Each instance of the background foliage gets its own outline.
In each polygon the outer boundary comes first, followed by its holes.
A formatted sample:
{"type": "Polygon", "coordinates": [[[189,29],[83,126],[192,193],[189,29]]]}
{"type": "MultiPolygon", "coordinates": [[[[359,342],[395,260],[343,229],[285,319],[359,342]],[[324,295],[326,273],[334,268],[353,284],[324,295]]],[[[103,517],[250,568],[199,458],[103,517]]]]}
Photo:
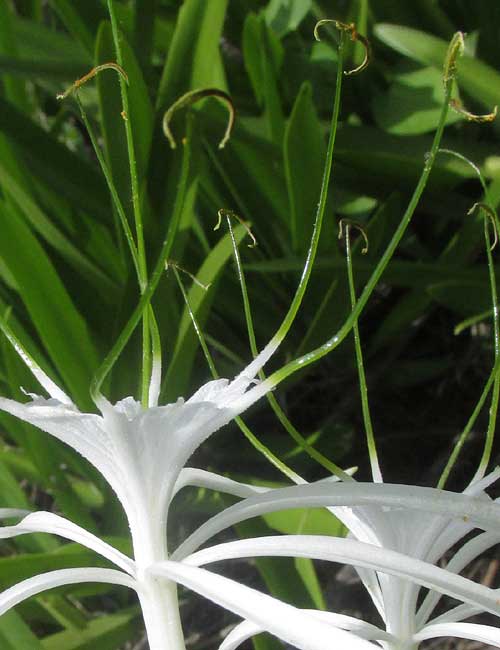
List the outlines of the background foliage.
{"type": "MultiPolygon", "coordinates": [[[[230,208],[251,224],[259,247],[241,245],[259,346],[265,345],[286,312],[303,265],[320,186],[337,59],[333,32],[317,43],[311,34],[316,21],[327,16],[352,22],[370,39],[374,57],[366,73],[346,79],[327,216],[315,272],[300,316],[273,363],[280,364],[326,339],[350,312],[344,252],[337,240],[337,221],[344,216],[364,224],[370,243],[368,255],[354,257],[356,280],[360,289],[398,222],[423,165],[442,100],[441,67],[448,40],[457,29],[467,32],[467,53],[459,65],[460,95],[469,109],[487,114],[500,99],[497,46],[500,35],[500,5],[494,0],[415,0],[411,3],[388,0],[139,0],[116,2],[130,86],[130,119],[137,149],[148,260],[151,269],[178,198],[182,149],[187,147],[193,162],[172,257],[209,287],[207,291],[183,278],[222,376],[233,376],[251,356],[228,232],[213,230],[218,208],[230,208]],[[224,151],[216,148],[225,126],[225,108],[213,98],[177,113],[172,127],[179,143],[186,131],[186,114],[191,114],[192,128],[188,143],[171,151],[161,131],[162,114],[184,91],[212,86],[230,93],[237,110],[236,128],[224,151]]],[[[101,172],[73,99],[59,102],[54,97],[97,64],[116,59],[105,4],[102,0],[0,0],[0,310],[33,356],[84,408],[91,409],[89,382],[138,300],[138,285],[101,172]]],[[[374,421],[386,480],[434,484],[491,366],[490,301],[480,219],[465,213],[483,194],[474,169],[444,153],[439,159],[411,227],[360,323],[374,421]]],[[[0,451],[0,506],[54,508],[127,551],[127,529],[114,497],[82,459],[45,435],[1,414],[4,444],[0,451]]],[[[101,584],[40,596],[0,620],[1,648],[58,650],[113,649],[140,637],[140,612],[128,593],[101,584]]],[[[322,453],[343,466],[358,465],[360,478],[368,475],[352,342],[347,343],[316,367],[290,381],[276,396],[292,421],[322,453]]],[[[164,275],[154,301],[167,365],[161,401],[188,394],[210,377],[185,306],[171,274],[164,275]]],[[[119,86],[114,71],[106,70],[79,91],[130,219],[132,208],[119,86]]],[[[88,550],[39,535],[1,544],[0,587],[38,571],[97,562],[88,550]]],[[[443,144],[473,160],[488,180],[490,201],[500,201],[499,125],[468,124],[460,115],[451,113],[443,144]]],[[[234,427],[221,432],[192,462],[248,480],[282,480],[234,427]]],[[[324,596],[310,564],[259,563],[262,577],[275,594],[302,604],[324,604],[324,596]]],[[[325,473],[292,442],[264,404],[251,413],[252,428],[272,450],[311,480],[325,473]]],[[[105,392],[114,399],[139,392],[140,341],[137,335],[115,367],[105,392]]],[[[0,341],[2,394],[22,399],[22,390],[39,390],[6,341],[0,341]]],[[[338,532],[328,517],[296,515],[281,519],[277,516],[240,528],[240,535],[269,530],[338,532]]],[[[462,487],[479,455],[484,432],[480,423],[452,480],[462,487]]],[[[186,502],[201,517],[219,507],[217,501],[195,491],[179,499],[179,514],[186,502]]],[[[197,603],[184,606],[191,648],[216,647],[210,630],[199,637],[190,615],[197,603]]],[[[353,44],[348,58],[355,66],[363,52],[353,44]]],[[[193,523],[184,518],[177,524],[182,537],[193,523]]]]}

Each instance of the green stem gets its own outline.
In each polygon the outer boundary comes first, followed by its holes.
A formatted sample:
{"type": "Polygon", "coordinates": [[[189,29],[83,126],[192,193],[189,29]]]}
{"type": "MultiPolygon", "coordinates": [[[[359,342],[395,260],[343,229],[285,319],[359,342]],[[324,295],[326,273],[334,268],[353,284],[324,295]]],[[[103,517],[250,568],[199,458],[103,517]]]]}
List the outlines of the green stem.
{"type": "Polygon", "coordinates": [[[114,206],[119,217],[121,226],[124,232],[139,282],[141,277],[140,273],[137,249],[125,212],[114,183],[111,172],[105,160],[92,127],[79,97],[78,92],[75,92],[75,97],[84,125],[89,136],[95,153],[106,181],[114,206]]]}
{"type": "MultiPolygon", "coordinates": [[[[373,481],[381,483],[383,482],[382,474],[380,468],[373,429],[369,407],[368,392],[364,367],[363,356],[359,331],[358,320],[356,319],[353,325],[353,330],[357,368],[358,372],[361,402],[364,423],[371,468],[373,481]]],[[[346,252],[348,279],[351,307],[354,311],[356,304],[356,293],[354,279],[351,248],[349,229],[350,229],[349,223],[346,226],[346,252]]]]}
{"type": "MultiPolygon", "coordinates": [[[[485,474],[491,455],[496,426],[500,388],[500,377],[497,375],[494,380],[487,433],[482,456],[476,473],[472,480],[474,482],[481,479],[485,474]]],[[[489,232],[488,216],[484,217],[484,232],[488,266],[491,295],[493,314],[495,363],[500,359],[500,341],[499,318],[498,299],[495,274],[489,232]]]]}
{"type": "Polygon", "coordinates": [[[115,344],[106,357],[96,374],[91,386],[91,394],[96,404],[100,402],[100,389],[104,380],[108,374],[130,338],[136,326],[143,317],[160,279],[171,251],[183,208],[189,171],[191,150],[188,140],[183,147],[183,154],[180,179],[171,221],[153,272],[149,281],[141,295],[139,302],[129,320],[119,336],[115,344]]]}
{"type": "MultiPolygon", "coordinates": [[[[268,461],[293,482],[300,484],[305,483],[303,479],[284,463],[266,446],[256,437],[240,417],[236,417],[235,422],[248,440],[268,461]]],[[[177,268],[173,265],[172,266],[176,280],[181,292],[194,328],[196,334],[213,378],[218,379],[220,377],[200,326],[194,313],[191,307],[187,293],[180,279],[177,268]]],[[[233,234],[231,229],[231,236],[233,234]]]]}
{"type": "MultiPolygon", "coordinates": [[[[288,332],[300,307],[309,281],[317,251],[325,211],[332,166],[335,141],[339,115],[343,73],[343,57],[346,35],[344,31],[340,29],[340,37],[337,70],[336,86],[330,133],[320,194],[310,246],[299,284],[289,309],[282,323],[272,341],[281,343],[288,332]]],[[[327,470],[345,480],[353,479],[334,463],[312,447],[289,420],[272,393],[267,393],[267,398],[274,412],[285,429],[296,443],[327,470]]],[[[258,352],[246,285],[238,249],[229,217],[227,217],[240,284],[242,292],[245,316],[251,349],[253,356],[257,356],[258,352]]],[[[259,376],[263,381],[266,377],[261,369],[259,376]]],[[[260,443],[254,438],[251,443],[255,446],[260,443]]]]}
{"type": "MultiPolygon", "coordinates": [[[[127,145],[132,193],[132,198],[136,235],[139,272],[139,278],[141,293],[144,293],[148,281],[147,264],[143,228],[143,224],[138,173],[134,141],[130,119],[129,100],[126,82],[120,74],[120,85],[127,145]]],[[[142,338],[143,342],[142,361],[141,401],[146,408],[148,404],[151,369],[151,358],[149,310],[145,309],[142,315],[142,338]]],[[[108,0],[108,9],[110,17],[114,42],[118,64],[123,68],[123,56],[120,41],[120,37],[115,13],[113,0],[108,0]]]]}
{"type": "Polygon", "coordinates": [[[482,316],[487,317],[493,312],[495,364],[485,387],[467,424],[456,443],[438,482],[438,487],[443,488],[456,461],[463,447],[472,427],[482,408],[493,384],[492,396],[487,433],[482,456],[477,470],[472,480],[471,484],[481,479],[485,474],[491,455],[494,438],[500,391],[500,376],[497,369],[500,362],[500,331],[497,288],[492,252],[491,242],[488,227],[488,220],[491,219],[495,233],[495,243],[498,237],[498,215],[488,199],[488,192],[486,184],[480,171],[469,159],[455,152],[446,150],[445,153],[457,156],[475,169],[483,187],[486,203],[476,203],[469,212],[470,215],[477,208],[485,213],[483,217],[484,237],[486,250],[491,297],[492,309],[482,316]]]}
{"type": "Polygon", "coordinates": [[[312,270],[317,251],[324,215],[328,194],[328,190],[331,174],[333,155],[338,123],[343,75],[343,61],[344,49],[347,36],[344,30],[339,30],[340,37],[338,51],[337,72],[334,102],[329,138],[320,194],[311,241],[299,284],[289,309],[283,321],[271,342],[280,344],[288,333],[303,299],[312,270]]]}
{"type": "MultiPolygon", "coordinates": [[[[345,472],[338,466],[314,448],[308,442],[293,425],[285,413],[272,393],[267,393],[266,397],[277,418],[290,436],[307,454],[331,473],[346,481],[353,481],[352,477],[345,472]]],[[[254,325],[253,322],[245,277],[237,244],[231,222],[230,217],[226,216],[231,239],[238,277],[241,289],[246,323],[251,351],[254,358],[258,355],[258,350],[256,342],[254,325]]],[[[258,440],[250,433],[253,438],[249,437],[248,432],[242,429],[255,447],[261,450],[258,446],[258,440]]],[[[259,378],[264,381],[266,376],[263,370],[259,370],[259,378]]]]}
{"type": "Polygon", "coordinates": [[[479,399],[460,437],[453,450],[437,484],[437,488],[443,489],[451,471],[471,430],[481,411],[492,386],[500,375],[500,357],[496,362],[490,374],[479,399]]]}
{"type": "Polygon", "coordinates": [[[453,82],[451,77],[445,87],[445,98],[437,129],[430,152],[426,157],[426,162],[417,186],[412,196],[406,211],[398,227],[377,266],[370,277],[350,315],[335,335],[322,345],[286,365],[281,369],[270,376],[262,387],[263,391],[270,390],[296,371],[307,366],[331,352],[345,339],[362,312],[373,292],[381,276],[392,257],[411,219],[426,185],[437,154],[444,129],[453,82]]]}

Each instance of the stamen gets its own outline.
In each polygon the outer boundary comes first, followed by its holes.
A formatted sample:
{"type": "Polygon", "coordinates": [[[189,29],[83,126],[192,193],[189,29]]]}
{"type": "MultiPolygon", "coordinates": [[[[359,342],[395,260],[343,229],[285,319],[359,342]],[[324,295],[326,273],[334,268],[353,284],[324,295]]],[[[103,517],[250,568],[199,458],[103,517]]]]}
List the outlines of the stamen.
{"type": "Polygon", "coordinates": [[[116,63],[112,62],[106,62],[108,63],[101,64],[91,69],[90,72],[75,81],[64,93],[56,95],[57,100],[63,100],[71,94],[78,91],[86,82],[90,80],[103,70],[112,69],[116,71],[125,80],[128,85],[129,82],[128,75],[122,67],[116,63]]]}
{"type": "Polygon", "coordinates": [[[251,230],[249,225],[237,214],[231,210],[223,208],[218,210],[218,220],[213,230],[215,231],[219,229],[221,225],[222,219],[224,216],[228,219],[232,217],[238,221],[245,229],[247,233],[252,240],[252,243],[247,245],[250,248],[255,248],[257,245],[257,241],[251,230]]]}
{"type": "Polygon", "coordinates": [[[481,202],[476,202],[469,210],[467,213],[469,215],[473,214],[477,209],[484,211],[490,222],[493,229],[494,235],[494,239],[493,244],[489,247],[491,252],[496,246],[498,242],[498,230],[496,217],[495,213],[491,207],[485,203],[481,202]]]}
{"type": "Polygon", "coordinates": [[[162,123],[164,133],[169,142],[171,148],[175,149],[177,145],[174,137],[170,128],[170,123],[174,113],[178,110],[210,96],[215,97],[221,100],[225,103],[228,110],[228,121],[226,129],[222,139],[218,145],[219,149],[223,149],[230,137],[234,123],[236,111],[231,98],[228,94],[221,90],[214,88],[207,88],[205,89],[200,89],[187,92],[174,102],[167,110],[164,115],[162,123]]]}
{"type": "Polygon", "coordinates": [[[478,115],[471,112],[467,110],[459,99],[451,99],[449,104],[451,108],[461,115],[467,120],[472,122],[481,123],[488,123],[494,121],[497,115],[497,106],[495,105],[492,112],[485,114],[478,115]]]}
{"type": "Polygon", "coordinates": [[[346,76],[356,74],[364,70],[369,64],[371,62],[372,56],[371,46],[369,40],[364,36],[358,33],[354,23],[346,23],[333,19],[322,19],[316,23],[314,30],[315,40],[320,41],[319,32],[319,27],[328,23],[333,23],[338,30],[348,32],[351,40],[358,42],[364,47],[365,53],[363,61],[355,68],[344,72],[346,76]]]}
{"type": "Polygon", "coordinates": [[[168,271],[170,267],[171,267],[180,271],[186,275],[198,286],[204,290],[207,291],[211,285],[211,283],[205,285],[194,275],[181,266],[174,260],[167,260],[165,263],[165,270],[168,271]]]}
{"type": "Polygon", "coordinates": [[[369,248],[369,241],[366,233],[363,227],[359,223],[346,219],[341,219],[339,222],[339,229],[338,240],[342,239],[344,236],[344,227],[345,229],[345,237],[348,238],[350,228],[354,228],[360,232],[366,245],[362,248],[361,253],[363,255],[367,253],[369,248]]]}

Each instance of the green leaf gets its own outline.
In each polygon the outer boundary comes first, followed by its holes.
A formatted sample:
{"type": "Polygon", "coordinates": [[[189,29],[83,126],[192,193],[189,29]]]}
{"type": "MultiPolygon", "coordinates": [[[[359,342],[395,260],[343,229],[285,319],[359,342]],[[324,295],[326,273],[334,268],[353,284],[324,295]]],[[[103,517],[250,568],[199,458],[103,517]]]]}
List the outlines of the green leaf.
{"type": "Polygon", "coordinates": [[[69,0],[50,0],[50,3],[74,39],[84,47],[90,57],[93,57],[94,49],[94,38],[93,34],[99,21],[105,18],[106,14],[98,0],[87,0],[84,2],[73,2],[69,0]]]}
{"type": "Polygon", "coordinates": [[[342,537],[346,535],[346,530],[343,524],[331,513],[327,509],[321,508],[316,509],[294,509],[266,514],[262,516],[268,526],[282,533],[287,534],[326,535],[338,537],[342,537]]]}
{"type": "Polygon", "coordinates": [[[440,282],[432,285],[428,287],[428,292],[436,302],[444,305],[455,312],[462,317],[467,317],[487,310],[491,302],[491,292],[486,277],[486,273],[484,273],[484,284],[480,286],[475,285],[469,286],[454,281],[440,282]]]}
{"type": "Polygon", "coordinates": [[[71,80],[83,76],[88,70],[88,66],[68,61],[44,61],[43,59],[31,60],[21,60],[8,56],[0,56],[0,72],[12,75],[17,77],[31,79],[35,81],[41,78],[54,80],[60,82],[71,80]]]}
{"type": "Polygon", "coordinates": [[[45,592],[37,597],[36,601],[33,604],[49,616],[57,624],[65,628],[69,628],[82,630],[86,627],[87,619],[86,612],[83,612],[78,602],[72,603],[66,598],[50,592],[45,592]]]}
{"type": "MultiPolygon", "coordinates": [[[[227,91],[224,68],[219,48],[227,8],[228,0],[213,0],[209,3],[204,0],[185,0],[177,15],[177,21],[163,71],[156,99],[156,107],[158,119],[154,139],[152,159],[150,166],[149,186],[151,190],[152,202],[163,207],[165,203],[165,179],[169,174],[172,157],[159,123],[165,111],[182,95],[189,90],[212,87],[227,91]]],[[[166,201],[172,203],[172,197],[167,197],[166,201]]]]}
{"type": "MultiPolygon", "coordinates": [[[[51,552],[39,553],[24,553],[0,558],[0,584],[3,589],[37,574],[60,569],[91,566],[109,568],[110,563],[94,553],[74,543],[66,544],[51,552]]],[[[67,590],[68,586],[61,589],[67,590]]]]}
{"type": "MultiPolygon", "coordinates": [[[[288,249],[288,238],[283,237],[283,225],[289,226],[289,205],[286,184],[282,169],[282,146],[276,146],[256,133],[252,124],[242,118],[236,122],[230,142],[226,148],[215,155],[211,155],[210,175],[221,179],[225,192],[229,193],[241,217],[251,221],[259,239],[259,228],[266,242],[273,234],[282,246],[288,249]],[[270,219],[268,215],[276,215],[277,219],[270,219]],[[252,178],[252,183],[248,184],[248,178],[252,178]]],[[[210,138],[215,140],[224,127],[221,119],[212,121],[210,138]]]]}
{"type": "Polygon", "coordinates": [[[42,23],[28,20],[15,16],[13,20],[13,31],[18,47],[20,59],[31,60],[73,61],[73,63],[89,67],[92,65],[92,59],[81,43],[62,31],[45,27],[42,23]]]}
{"type": "MultiPolygon", "coordinates": [[[[263,578],[270,593],[281,600],[291,603],[300,608],[313,608],[316,604],[301,576],[297,570],[297,566],[294,558],[282,557],[261,557],[254,560],[257,567],[263,578]]],[[[261,518],[251,522],[242,522],[236,526],[238,533],[241,537],[257,537],[271,535],[272,531],[261,518]]],[[[310,568],[314,573],[314,566],[310,560],[310,568]]],[[[308,575],[308,584],[312,581],[308,575]]]]}
{"type": "Polygon", "coordinates": [[[106,299],[117,289],[117,285],[91,260],[60,231],[17,181],[11,176],[0,159],[0,183],[2,190],[12,198],[22,211],[25,217],[39,234],[44,238],[46,242],[54,248],[78,271],[88,280],[92,283],[96,290],[106,299]]]}
{"type": "MultiPolygon", "coordinates": [[[[106,159],[123,206],[131,221],[133,217],[131,197],[130,174],[125,130],[122,115],[122,105],[120,87],[117,76],[111,80],[106,72],[97,76],[97,85],[106,159]]],[[[130,120],[133,133],[139,181],[142,182],[147,172],[153,128],[153,114],[146,85],[136,58],[123,34],[121,43],[124,65],[129,81],[128,85],[130,120]]],[[[101,23],[96,44],[96,65],[115,59],[115,51],[110,22],[101,23]]]]}
{"type": "MultiPolygon", "coordinates": [[[[334,515],[325,509],[297,509],[284,512],[271,513],[263,516],[264,521],[271,528],[285,534],[328,535],[337,537],[346,535],[346,528],[334,515]]],[[[306,558],[294,559],[296,569],[315,606],[320,609],[326,609],[326,605],[313,563],[306,558]]]]}
{"type": "Polygon", "coordinates": [[[283,49],[279,41],[274,34],[267,26],[264,17],[250,13],[246,18],[243,31],[243,52],[245,65],[257,100],[264,108],[268,127],[268,135],[278,146],[282,145],[284,130],[284,120],[278,84],[278,80],[283,59],[283,49]]]}
{"type": "Polygon", "coordinates": [[[295,558],[294,561],[295,567],[314,603],[314,605],[317,609],[326,610],[327,608],[326,602],[323,594],[313,562],[307,558],[295,558]]]}
{"type": "MultiPolygon", "coordinates": [[[[18,57],[18,49],[17,44],[12,27],[12,21],[13,13],[6,2],[0,2],[0,55],[1,59],[8,58],[15,61],[18,57]]],[[[2,84],[5,90],[6,97],[21,109],[27,111],[29,106],[28,98],[24,84],[18,79],[8,76],[4,76],[2,80],[2,84]]]]}
{"type": "Polygon", "coordinates": [[[75,308],[60,279],[43,249],[16,211],[4,204],[2,212],[3,235],[0,239],[0,256],[15,278],[19,287],[20,295],[41,338],[50,354],[52,360],[74,398],[85,404],[89,403],[88,393],[91,379],[97,366],[97,355],[84,321],[75,308]]]}
{"type": "Polygon", "coordinates": [[[394,304],[391,310],[384,318],[372,339],[370,343],[370,350],[372,353],[380,348],[381,346],[394,344],[397,338],[408,336],[412,325],[419,317],[423,313],[427,310],[429,303],[429,295],[424,291],[417,289],[405,295],[394,304]]]}
{"type": "MultiPolygon", "coordinates": [[[[407,56],[420,63],[433,66],[441,71],[449,43],[441,39],[421,31],[398,25],[380,23],[373,28],[376,36],[386,44],[402,54],[407,56]]],[[[458,86],[477,100],[490,112],[495,105],[500,105],[500,73],[485,63],[464,54],[457,62],[458,72],[458,86]]]]}
{"type": "MultiPolygon", "coordinates": [[[[139,178],[141,182],[146,174],[152,137],[153,125],[153,110],[149,99],[148,90],[138,62],[123,33],[120,40],[125,70],[129,79],[128,90],[130,115],[128,117],[133,127],[133,131],[139,178]]],[[[98,75],[101,114],[106,109],[106,128],[110,128],[112,121],[124,134],[123,121],[121,114],[121,102],[117,105],[116,101],[110,101],[111,107],[107,106],[108,100],[112,100],[113,96],[107,97],[106,88],[110,86],[109,81],[102,75],[98,75]]],[[[114,58],[114,48],[110,23],[106,22],[101,28],[99,34],[100,42],[96,59],[96,64],[114,58]]],[[[108,157],[118,155],[114,148],[115,140],[107,139],[108,157]]],[[[120,88],[117,82],[115,88],[120,88]]]]}
{"type": "Polygon", "coordinates": [[[116,650],[120,646],[128,641],[136,635],[141,616],[139,607],[133,607],[115,614],[101,615],[88,623],[84,629],[70,629],[48,636],[43,639],[41,647],[45,650],[96,650],[116,650]]]}
{"type": "MultiPolygon", "coordinates": [[[[373,196],[386,196],[388,191],[392,192],[396,186],[400,191],[412,189],[420,174],[431,143],[431,136],[402,136],[385,133],[374,127],[345,125],[338,133],[335,152],[337,182],[341,183],[346,175],[347,179],[359,193],[359,180],[361,175],[363,182],[363,193],[373,196]],[[349,174],[349,168],[355,172],[349,174]]],[[[464,179],[476,177],[474,171],[467,165],[449,156],[438,156],[429,181],[428,191],[445,191],[451,189],[464,179]]],[[[447,139],[442,143],[445,148],[464,150],[455,140],[447,139]]],[[[487,150],[479,147],[469,156],[475,160],[480,160],[487,150]]]]}
{"type": "Polygon", "coordinates": [[[442,357],[426,359],[402,360],[394,362],[393,371],[388,379],[388,385],[395,390],[400,390],[404,388],[416,387],[420,385],[424,386],[438,377],[445,376],[452,371],[454,365],[452,355],[442,357]]]}
{"type": "Polygon", "coordinates": [[[267,633],[263,633],[256,636],[252,639],[254,650],[282,650],[282,645],[278,639],[267,633]]]}
{"type": "Polygon", "coordinates": [[[134,46],[136,54],[141,64],[143,69],[147,69],[149,65],[152,49],[153,51],[157,0],[136,0],[134,8],[134,25],[133,29],[134,39],[134,46]]]}
{"type": "Polygon", "coordinates": [[[39,181],[46,183],[55,193],[67,198],[74,209],[83,209],[89,212],[94,218],[110,225],[109,198],[103,179],[94,168],[25,116],[11,104],[0,97],[0,130],[18,147],[27,163],[39,181]]]}
{"type": "MultiPolygon", "coordinates": [[[[387,131],[396,135],[417,135],[433,131],[438,120],[444,96],[441,72],[432,67],[425,67],[412,71],[396,75],[387,92],[374,97],[373,104],[374,116],[379,126],[387,131]]],[[[447,124],[455,123],[462,119],[457,112],[449,111],[447,118],[447,124]]]]}
{"type": "Polygon", "coordinates": [[[20,616],[15,611],[11,610],[5,614],[0,619],[0,639],[2,650],[19,650],[23,649],[36,650],[44,650],[40,642],[20,616]]]}
{"type": "Polygon", "coordinates": [[[206,87],[216,87],[222,90],[228,90],[219,49],[219,45],[227,7],[228,0],[211,0],[209,4],[204,0],[185,0],[178,14],[177,23],[158,91],[157,108],[161,114],[179,97],[188,90],[206,87]]]}
{"type": "Polygon", "coordinates": [[[312,100],[312,89],[309,83],[305,82],[302,86],[296,100],[285,132],[284,145],[284,157],[288,194],[290,205],[290,223],[293,249],[295,253],[302,253],[307,251],[322,179],[323,162],[326,150],[319,121],[312,100]]]}
{"type": "Polygon", "coordinates": [[[280,38],[292,31],[295,31],[311,9],[312,5],[312,0],[271,0],[264,11],[265,20],[269,26],[280,38]]]}

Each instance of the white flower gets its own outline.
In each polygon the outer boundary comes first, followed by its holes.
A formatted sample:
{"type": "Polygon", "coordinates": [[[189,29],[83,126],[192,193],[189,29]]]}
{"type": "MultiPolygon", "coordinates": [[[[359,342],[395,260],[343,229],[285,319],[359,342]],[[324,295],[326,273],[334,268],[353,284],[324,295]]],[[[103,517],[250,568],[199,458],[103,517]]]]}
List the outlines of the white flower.
{"type": "MultiPolygon", "coordinates": [[[[18,349],[38,380],[50,395],[49,400],[32,394],[30,402],[24,404],[0,397],[0,409],[34,425],[69,445],[96,467],[115,491],[127,515],[133,543],[134,559],[129,558],[84,529],[53,513],[41,512],[28,514],[18,525],[0,528],[0,537],[5,538],[35,532],[53,533],[86,546],[114,563],[117,569],[77,568],[54,571],[27,579],[0,594],[0,615],[23,600],[46,589],[62,585],[83,582],[104,582],[127,586],[137,591],[141,604],[151,650],[182,650],[184,643],[177,602],[176,583],[183,584],[297,647],[309,650],[329,650],[334,641],[347,650],[369,650],[372,645],[290,605],[219,575],[169,559],[167,526],[169,505],[176,492],[186,485],[203,485],[245,497],[263,491],[210,473],[184,467],[192,453],[205,439],[247,408],[267,391],[253,379],[275,349],[276,345],[268,345],[249,366],[232,381],[224,379],[208,382],[186,401],[180,399],[174,404],[145,408],[130,396],[113,405],[103,398],[97,400],[101,415],[79,412],[68,396],[50,380],[34,362],[18,349]]],[[[19,516],[21,511],[0,511],[0,517],[19,516]]]]}
{"type": "MultiPolygon", "coordinates": [[[[324,482],[287,488],[248,498],[212,518],[181,545],[173,557],[195,567],[223,559],[262,555],[304,557],[351,564],[355,566],[381,617],[385,630],[349,617],[322,613],[315,614],[333,625],[352,631],[361,638],[377,641],[387,650],[415,650],[423,640],[443,636],[451,636],[482,641],[500,648],[500,628],[461,622],[465,619],[484,610],[500,617],[500,592],[458,575],[475,557],[500,542],[500,503],[491,500],[483,491],[500,477],[498,469],[460,494],[431,488],[377,483],[338,483],[324,482]],[[351,531],[349,539],[315,536],[281,536],[231,542],[196,551],[200,545],[222,530],[243,519],[286,508],[327,506],[351,531]],[[446,552],[476,527],[485,531],[462,545],[443,570],[435,565],[446,552]],[[463,603],[431,621],[431,615],[442,594],[451,596],[463,603]],[[418,598],[423,585],[430,591],[420,604],[418,598]]],[[[243,640],[263,630],[248,622],[237,627],[225,641],[224,650],[236,648],[243,640]]]]}

